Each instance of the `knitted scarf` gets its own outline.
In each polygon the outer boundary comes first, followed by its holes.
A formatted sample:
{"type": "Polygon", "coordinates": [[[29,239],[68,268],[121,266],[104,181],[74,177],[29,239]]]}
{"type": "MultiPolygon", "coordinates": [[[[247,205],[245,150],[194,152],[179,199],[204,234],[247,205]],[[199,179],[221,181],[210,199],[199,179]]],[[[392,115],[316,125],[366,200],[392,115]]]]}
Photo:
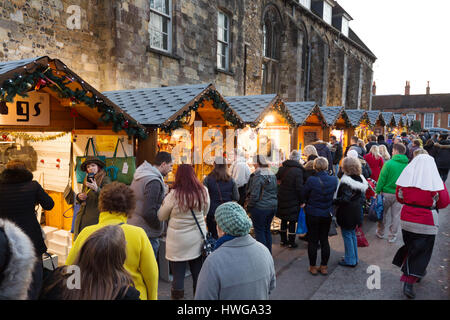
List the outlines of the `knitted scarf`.
{"type": "Polygon", "coordinates": [[[235,238],[237,237],[231,235],[225,234],[225,235],[221,237],[216,241],[214,250],[215,250],[221,246],[222,244],[235,238]]]}

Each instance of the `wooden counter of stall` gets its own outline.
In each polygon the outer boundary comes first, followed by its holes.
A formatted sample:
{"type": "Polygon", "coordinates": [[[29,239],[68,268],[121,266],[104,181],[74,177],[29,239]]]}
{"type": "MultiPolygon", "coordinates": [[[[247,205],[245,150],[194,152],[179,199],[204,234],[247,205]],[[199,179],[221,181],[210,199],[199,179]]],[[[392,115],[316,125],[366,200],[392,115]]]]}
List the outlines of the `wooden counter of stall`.
{"type": "Polygon", "coordinates": [[[297,125],[282,99],[277,94],[266,94],[264,95],[232,96],[225,97],[226,100],[246,124],[246,128],[239,132],[237,144],[238,149],[244,151],[247,156],[252,156],[258,154],[263,154],[267,155],[269,160],[276,169],[284,160],[288,159],[290,152],[294,146],[292,137],[296,134],[297,125]]]}
{"type": "MultiPolygon", "coordinates": [[[[0,62],[0,110],[0,171],[8,161],[14,159],[22,159],[33,173],[35,180],[39,181],[55,202],[54,208],[44,213],[46,226],[58,229],[70,230],[72,225],[72,207],[64,201],[63,192],[69,181],[69,171],[71,143],[75,136],[79,140],[73,142],[74,158],[84,152],[85,145],[80,146],[84,136],[94,136],[98,139],[103,136],[131,137],[137,135],[145,139],[145,128],[141,126],[132,118],[78,76],[59,60],[47,57],[5,62],[0,62]]],[[[72,185],[74,190],[79,189],[74,178],[72,185]]]]}
{"type": "Polygon", "coordinates": [[[212,169],[212,162],[215,156],[222,156],[233,151],[235,141],[234,136],[231,132],[235,129],[245,127],[242,119],[237,115],[212,84],[193,85],[104,92],[106,96],[136,119],[147,127],[149,138],[144,141],[137,139],[136,144],[137,166],[146,161],[152,164],[158,151],[165,151],[171,153],[174,158],[174,169],[166,178],[166,182],[170,185],[174,180],[178,164],[185,163],[194,164],[197,177],[202,181],[212,169]],[[227,144],[223,143],[228,139],[232,142],[227,144]]]}
{"type": "Polygon", "coordinates": [[[297,127],[293,135],[294,145],[296,150],[302,149],[302,153],[305,146],[309,145],[318,140],[323,140],[324,135],[324,131],[328,126],[324,116],[316,102],[308,101],[306,102],[287,102],[286,106],[296,123],[297,127]]]}

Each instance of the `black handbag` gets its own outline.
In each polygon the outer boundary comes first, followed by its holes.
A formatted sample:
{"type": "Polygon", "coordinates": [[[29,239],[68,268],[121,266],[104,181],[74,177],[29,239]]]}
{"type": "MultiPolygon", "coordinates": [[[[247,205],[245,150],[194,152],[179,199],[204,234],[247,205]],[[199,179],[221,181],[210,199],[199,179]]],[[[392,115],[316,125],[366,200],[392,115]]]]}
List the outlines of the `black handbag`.
{"type": "Polygon", "coordinates": [[[210,232],[207,233],[206,237],[205,237],[196,217],[192,209],[190,209],[192,214],[199,229],[201,234],[204,241],[201,252],[203,258],[204,258],[208,257],[214,250],[216,241],[210,232]]]}

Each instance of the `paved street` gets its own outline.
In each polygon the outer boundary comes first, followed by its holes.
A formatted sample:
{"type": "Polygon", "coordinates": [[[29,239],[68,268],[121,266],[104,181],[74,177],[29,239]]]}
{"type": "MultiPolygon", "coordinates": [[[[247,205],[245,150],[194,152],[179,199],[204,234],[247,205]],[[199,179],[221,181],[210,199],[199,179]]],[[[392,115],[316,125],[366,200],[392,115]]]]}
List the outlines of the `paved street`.
{"type": "MultiPolygon", "coordinates": [[[[401,274],[400,269],[392,264],[392,259],[398,248],[402,246],[403,242],[400,234],[396,243],[392,244],[375,237],[376,223],[366,220],[363,226],[363,230],[369,243],[369,247],[358,248],[359,264],[355,269],[338,266],[338,261],[344,254],[344,247],[339,228],[338,235],[330,238],[331,252],[328,276],[317,275],[313,276],[309,274],[308,269],[307,243],[296,239],[299,248],[290,249],[279,246],[279,235],[273,235],[273,254],[277,276],[277,287],[271,295],[271,300],[325,300],[344,299],[365,300],[370,299],[381,300],[406,299],[402,292],[401,274]],[[381,288],[369,290],[366,285],[367,280],[371,275],[366,272],[368,265],[378,265],[381,270],[381,288]]],[[[417,299],[450,300],[449,277],[450,241],[450,208],[440,211],[440,228],[437,236],[431,261],[427,270],[427,276],[416,287],[417,299]]],[[[163,300],[170,299],[170,283],[160,280],[159,287],[159,299],[163,300]]],[[[185,279],[185,299],[192,299],[192,281],[190,276],[185,279]]],[[[450,179],[447,179],[447,189],[450,185],[450,179]]],[[[320,250],[318,256],[318,264],[320,261],[320,250]]]]}

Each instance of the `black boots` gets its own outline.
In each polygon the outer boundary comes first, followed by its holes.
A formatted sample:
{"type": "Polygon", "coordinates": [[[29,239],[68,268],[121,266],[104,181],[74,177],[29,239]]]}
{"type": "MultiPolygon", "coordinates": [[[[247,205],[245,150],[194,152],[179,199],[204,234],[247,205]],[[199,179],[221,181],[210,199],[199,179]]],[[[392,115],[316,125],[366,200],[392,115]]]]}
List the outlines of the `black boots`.
{"type": "Polygon", "coordinates": [[[403,293],[410,299],[414,299],[416,295],[414,289],[413,284],[409,284],[411,283],[404,282],[403,293]]]}
{"type": "Polygon", "coordinates": [[[287,240],[287,230],[281,230],[279,231],[280,237],[280,245],[282,246],[286,246],[288,245],[287,240]]]}
{"type": "Polygon", "coordinates": [[[171,289],[171,299],[174,300],[182,300],[184,297],[184,290],[181,290],[171,289]]]}

